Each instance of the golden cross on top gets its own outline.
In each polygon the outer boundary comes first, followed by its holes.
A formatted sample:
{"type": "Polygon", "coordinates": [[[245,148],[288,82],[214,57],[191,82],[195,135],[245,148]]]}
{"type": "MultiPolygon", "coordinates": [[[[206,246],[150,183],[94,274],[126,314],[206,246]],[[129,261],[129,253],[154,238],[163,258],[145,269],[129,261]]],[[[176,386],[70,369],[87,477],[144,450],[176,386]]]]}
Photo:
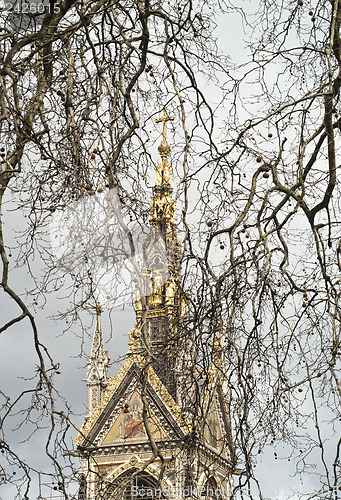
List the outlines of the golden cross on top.
{"type": "Polygon", "coordinates": [[[100,302],[98,301],[96,305],[96,312],[97,316],[101,315],[102,311],[100,302]]]}
{"type": "Polygon", "coordinates": [[[159,118],[155,119],[156,124],[157,123],[162,122],[163,124],[163,129],[162,133],[163,137],[163,141],[167,142],[166,141],[166,125],[167,121],[172,120],[176,119],[175,118],[172,114],[172,116],[170,116],[167,114],[167,110],[165,107],[163,110],[163,116],[159,118]]]}

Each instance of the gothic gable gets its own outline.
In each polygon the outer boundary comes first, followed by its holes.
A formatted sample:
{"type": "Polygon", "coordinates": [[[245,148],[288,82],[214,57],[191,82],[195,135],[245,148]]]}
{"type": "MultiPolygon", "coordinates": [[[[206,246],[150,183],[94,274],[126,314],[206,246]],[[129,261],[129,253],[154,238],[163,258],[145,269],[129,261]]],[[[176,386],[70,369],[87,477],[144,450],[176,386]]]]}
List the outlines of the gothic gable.
{"type": "MultiPolygon", "coordinates": [[[[136,355],[130,358],[123,366],[117,376],[109,379],[109,383],[101,401],[88,420],[84,422],[76,443],[82,447],[108,445],[112,445],[124,442],[141,441],[148,439],[142,418],[141,381],[141,370],[145,364],[144,359],[136,355]]],[[[156,375],[153,369],[149,366],[147,388],[147,396],[150,428],[155,439],[171,438],[175,440],[184,436],[188,425],[181,416],[181,411],[156,375]]]]}

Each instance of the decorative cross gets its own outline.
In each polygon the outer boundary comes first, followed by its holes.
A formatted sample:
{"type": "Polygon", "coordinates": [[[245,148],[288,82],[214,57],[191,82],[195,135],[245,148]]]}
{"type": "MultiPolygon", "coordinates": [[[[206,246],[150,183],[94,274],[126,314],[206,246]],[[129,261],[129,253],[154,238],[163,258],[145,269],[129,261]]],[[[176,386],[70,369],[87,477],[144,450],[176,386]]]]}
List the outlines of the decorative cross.
{"type": "Polygon", "coordinates": [[[97,316],[100,316],[102,312],[101,305],[99,301],[98,301],[96,305],[96,312],[97,316]]]}
{"type": "Polygon", "coordinates": [[[167,114],[167,110],[165,107],[163,110],[163,116],[159,118],[155,119],[156,124],[157,123],[162,122],[163,124],[163,129],[162,133],[163,137],[162,141],[165,142],[166,142],[166,125],[167,121],[172,120],[176,119],[175,118],[172,114],[172,116],[170,116],[167,114]]]}

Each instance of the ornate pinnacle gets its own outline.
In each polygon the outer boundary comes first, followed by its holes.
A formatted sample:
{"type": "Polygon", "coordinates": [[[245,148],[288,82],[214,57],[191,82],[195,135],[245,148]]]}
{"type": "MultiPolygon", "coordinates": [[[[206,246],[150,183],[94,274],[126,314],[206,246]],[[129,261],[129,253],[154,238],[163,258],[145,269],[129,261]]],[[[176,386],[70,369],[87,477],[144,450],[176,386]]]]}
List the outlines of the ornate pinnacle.
{"type": "Polygon", "coordinates": [[[167,110],[168,109],[164,108],[162,117],[156,119],[155,122],[157,123],[162,122],[163,124],[162,137],[162,141],[159,147],[158,148],[161,158],[164,159],[168,156],[170,149],[169,145],[168,145],[166,137],[167,129],[167,121],[176,119],[173,115],[171,116],[167,115],[167,110]]]}

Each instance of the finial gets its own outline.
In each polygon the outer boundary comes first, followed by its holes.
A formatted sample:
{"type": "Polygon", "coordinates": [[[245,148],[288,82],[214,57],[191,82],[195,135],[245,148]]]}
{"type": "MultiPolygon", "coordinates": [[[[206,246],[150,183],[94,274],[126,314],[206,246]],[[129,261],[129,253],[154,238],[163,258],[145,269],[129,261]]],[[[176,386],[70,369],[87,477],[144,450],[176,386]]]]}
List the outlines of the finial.
{"type": "Polygon", "coordinates": [[[157,123],[162,122],[163,124],[162,137],[162,141],[158,149],[160,154],[161,158],[165,158],[168,156],[170,149],[166,139],[167,127],[167,121],[176,119],[173,115],[171,116],[167,114],[167,110],[168,109],[164,108],[162,117],[156,119],[155,122],[157,123]]]}
{"type": "Polygon", "coordinates": [[[99,300],[96,305],[96,312],[97,316],[100,316],[102,312],[101,306],[99,300]]]}

